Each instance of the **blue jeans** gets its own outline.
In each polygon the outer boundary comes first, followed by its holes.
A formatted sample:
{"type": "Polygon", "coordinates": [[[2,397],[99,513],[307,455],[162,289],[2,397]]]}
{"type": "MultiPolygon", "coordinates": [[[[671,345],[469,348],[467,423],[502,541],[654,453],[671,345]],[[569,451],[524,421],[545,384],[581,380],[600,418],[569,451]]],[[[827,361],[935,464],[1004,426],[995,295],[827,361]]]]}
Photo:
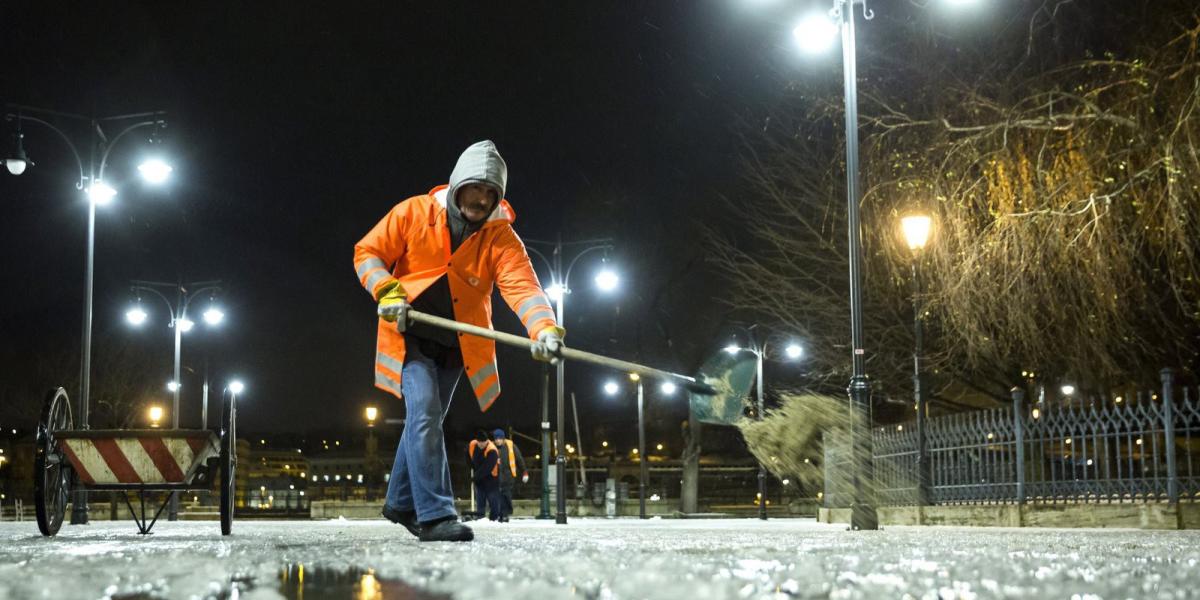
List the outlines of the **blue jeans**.
{"type": "Polygon", "coordinates": [[[499,497],[498,487],[495,479],[484,479],[486,480],[474,482],[475,494],[475,510],[478,518],[482,518],[486,516],[493,520],[497,519],[501,514],[501,508],[498,501],[499,497]]]}
{"type": "Polygon", "coordinates": [[[458,348],[445,348],[406,334],[405,339],[406,354],[402,370],[402,389],[406,410],[406,421],[397,449],[386,496],[386,503],[391,509],[404,512],[416,510],[419,523],[456,515],[442,424],[448,411],[454,390],[463,370],[460,352],[458,348]]]}

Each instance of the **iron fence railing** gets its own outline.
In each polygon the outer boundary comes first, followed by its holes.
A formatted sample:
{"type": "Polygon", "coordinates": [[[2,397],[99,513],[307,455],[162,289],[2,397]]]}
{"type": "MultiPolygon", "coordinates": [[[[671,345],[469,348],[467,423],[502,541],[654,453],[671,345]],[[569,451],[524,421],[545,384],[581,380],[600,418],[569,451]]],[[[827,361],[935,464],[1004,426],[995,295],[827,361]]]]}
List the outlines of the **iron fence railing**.
{"type": "MultiPolygon", "coordinates": [[[[1091,503],[1200,501],[1200,388],[1176,385],[1171,370],[1162,371],[1162,389],[1078,400],[1054,407],[1024,401],[1024,392],[1014,389],[1012,407],[949,415],[926,419],[926,438],[930,476],[929,496],[933,504],[1091,503]]],[[[908,423],[872,429],[872,462],[875,503],[884,507],[918,504],[918,440],[915,425],[908,423]]],[[[827,436],[825,447],[825,506],[830,507],[850,506],[851,487],[845,474],[855,467],[847,452],[847,440],[827,436]]]]}

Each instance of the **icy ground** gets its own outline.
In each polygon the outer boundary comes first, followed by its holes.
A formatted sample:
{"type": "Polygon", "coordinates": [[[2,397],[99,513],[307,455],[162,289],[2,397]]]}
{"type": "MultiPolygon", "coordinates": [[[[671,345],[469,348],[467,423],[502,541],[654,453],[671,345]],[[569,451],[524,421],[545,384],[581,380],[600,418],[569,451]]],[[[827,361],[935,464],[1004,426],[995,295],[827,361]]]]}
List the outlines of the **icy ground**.
{"type": "Polygon", "coordinates": [[[844,526],[821,525],[808,520],[572,520],[568,526],[526,519],[507,524],[473,523],[477,536],[472,544],[419,544],[400,527],[381,521],[238,521],[230,538],[221,538],[217,522],[160,522],[151,536],[140,537],[131,522],[99,522],[86,526],[65,526],[56,539],[42,539],[33,522],[0,523],[0,598],[433,598],[449,596],[462,599],[641,598],[700,600],[723,598],[1200,598],[1200,532],[1179,531],[1002,529],[892,527],[879,532],[846,532],[844,526]]]}

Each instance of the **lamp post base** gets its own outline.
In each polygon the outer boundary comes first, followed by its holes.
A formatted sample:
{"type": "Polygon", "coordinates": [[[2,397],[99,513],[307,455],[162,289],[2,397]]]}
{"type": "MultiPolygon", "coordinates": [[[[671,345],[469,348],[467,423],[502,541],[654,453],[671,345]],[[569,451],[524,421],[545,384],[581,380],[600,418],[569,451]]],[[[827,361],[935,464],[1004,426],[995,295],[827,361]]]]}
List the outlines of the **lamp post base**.
{"type": "Polygon", "coordinates": [[[877,511],[874,506],[862,504],[851,506],[851,517],[850,528],[855,531],[864,530],[877,530],[879,526],[877,511]]]}

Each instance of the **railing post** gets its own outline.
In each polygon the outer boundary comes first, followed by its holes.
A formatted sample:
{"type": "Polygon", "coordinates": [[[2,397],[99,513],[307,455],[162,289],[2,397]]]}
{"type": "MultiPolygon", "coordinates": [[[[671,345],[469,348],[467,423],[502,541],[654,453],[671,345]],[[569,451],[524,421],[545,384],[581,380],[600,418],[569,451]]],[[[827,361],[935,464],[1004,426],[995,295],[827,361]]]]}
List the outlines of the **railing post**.
{"type": "Polygon", "coordinates": [[[1169,368],[1164,368],[1160,373],[1162,384],[1162,416],[1164,428],[1167,469],[1167,490],[1169,503],[1178,503],[1179,497],[1175,441],[1175,432],[1173,410],[1173,389],[1174,371],[1169,368]]]}
{"type": "Polygon", "coordinates": [[[1024,390],[1018,387],[1013,387],[1011,391],[1013,414],[1013,425],[1015,437],[1015,463],[1014,467],[1016,480],[1016,504],[1024,504],[1026,500],[1025,483],[1025,453],[1024,430],[1024,390]]]}

